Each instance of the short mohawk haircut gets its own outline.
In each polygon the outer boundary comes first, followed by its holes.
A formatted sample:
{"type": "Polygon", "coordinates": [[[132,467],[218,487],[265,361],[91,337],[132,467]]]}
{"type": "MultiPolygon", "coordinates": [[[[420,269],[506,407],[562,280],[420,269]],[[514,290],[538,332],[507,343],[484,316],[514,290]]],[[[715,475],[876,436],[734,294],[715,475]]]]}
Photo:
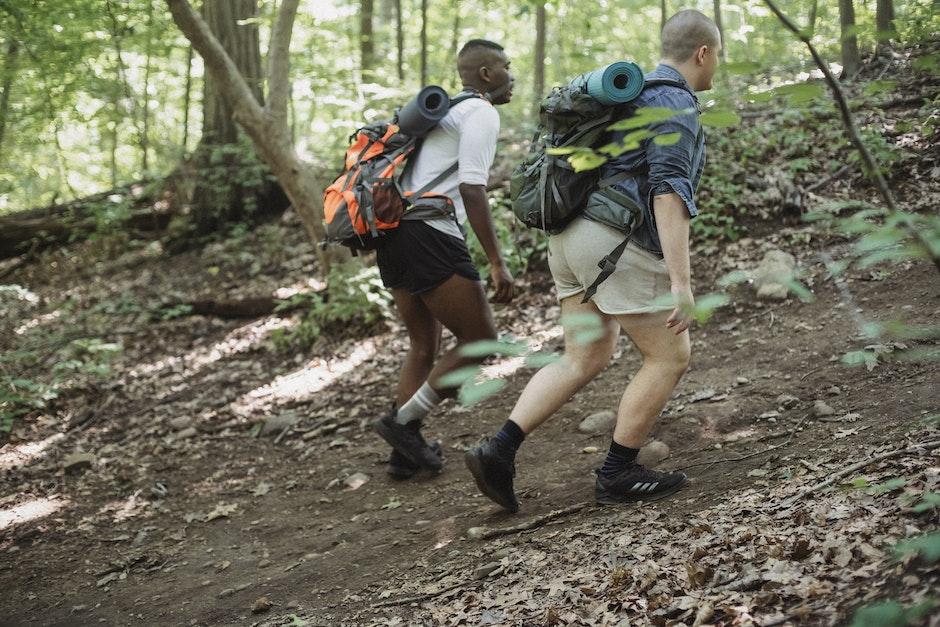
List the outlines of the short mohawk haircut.
{"type": "Polygon", "coordinates": [[[471,39],[465,43],[458,53],[458,57],[461,57],[475,49],[482,48],[486,48],[498,51],[503,51],[504,47],[499,44],[489,40],[483,39],[471,39]]]}

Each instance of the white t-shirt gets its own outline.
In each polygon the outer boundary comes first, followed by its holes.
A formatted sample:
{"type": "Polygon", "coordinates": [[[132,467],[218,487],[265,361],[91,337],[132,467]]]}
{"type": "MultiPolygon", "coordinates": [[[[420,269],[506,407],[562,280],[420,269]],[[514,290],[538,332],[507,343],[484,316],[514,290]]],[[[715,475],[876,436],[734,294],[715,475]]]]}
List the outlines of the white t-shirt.
{"type": "MultiPolygon", "coordinates": [[[[447,169],[456,161],[459,165],[458,170],[437,186],[427,191],[447,195],[454,203],[458,220],[462,224],[466,221],[467,215],[458,187],[462,183],[486,186],[489,176],[489,171],[494,159],[500,124],[499,116],[494,106],[482,98],[470,98],[453,106],[434,129],[425,137],[408,173],[403,177],[402,186],[404,190],[418,190],[447,169]]],[[[453,219],[427,219],[427,225],[464,240],[464,235],[453,219]]]]}

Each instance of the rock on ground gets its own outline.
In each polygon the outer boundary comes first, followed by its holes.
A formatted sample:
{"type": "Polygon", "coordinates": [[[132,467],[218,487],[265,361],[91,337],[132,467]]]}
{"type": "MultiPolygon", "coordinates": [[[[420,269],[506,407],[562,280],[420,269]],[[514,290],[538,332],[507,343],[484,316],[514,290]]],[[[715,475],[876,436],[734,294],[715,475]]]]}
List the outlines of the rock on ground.
{"type": "Polygon", "coordinates": [[[792,255],[777,249],[773,249],[767,252],[757,268],[753,272],[754,284],[758,298],[762,298],[782,300],[787,298],[789,294],[789,289],[786,284],[795,277],[796,260],[792,255]]]}

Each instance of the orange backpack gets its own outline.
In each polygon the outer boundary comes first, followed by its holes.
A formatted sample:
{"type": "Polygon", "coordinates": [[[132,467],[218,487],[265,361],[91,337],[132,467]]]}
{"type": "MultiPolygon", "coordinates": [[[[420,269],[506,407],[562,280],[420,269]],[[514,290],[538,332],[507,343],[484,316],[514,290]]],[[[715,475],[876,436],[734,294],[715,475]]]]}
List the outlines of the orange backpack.
{"type": "MultiPolygon", "coordinates": [[[[400,182],[409,158],[420,148],[420,139],[403,133],[395,121],[375,123],[360,128],[351,138],[351,144],[346,153],[343,171],[324,192],[324,204],[326,243],[342,244],[355,250],[371,250],[376,248],[385,234],[397,227],[402,219],[456,218],[452,200],[445,195],[428,192],[457,171],[458,163],[453,164],[433,180],[419,189],[410,191],[401,189],[400,182]]],[[[481,97],[475,93],[450,100],[450,108],[469,98],[481,97]]]]}

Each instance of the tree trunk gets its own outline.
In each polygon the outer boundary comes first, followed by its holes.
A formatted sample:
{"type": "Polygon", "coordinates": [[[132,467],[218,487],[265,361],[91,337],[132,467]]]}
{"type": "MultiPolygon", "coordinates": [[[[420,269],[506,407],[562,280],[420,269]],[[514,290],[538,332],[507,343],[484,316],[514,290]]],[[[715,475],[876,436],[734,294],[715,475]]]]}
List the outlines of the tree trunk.
{"type": "Polygon", "coordinates": [[[143,119],[140,139],[141,157],[141,167],[142,171],[145,175],[149,169],[149,161],[148,157],[149,149],[149,118],[150,114],[149,105],[149,97],[152,57],[152,52],[153,34],[152,30],[153,24],[153,0],[148,0],[147,9],[147,39],[145,49],[145,54],[146,58],[144,78],[142,115],[143,119]]]}
{"type": "Polygon", "coordinates": [[[667,5],[667,0],[661,0],[661,27],[660,31],[661,33],[668,18],[667,14],[668,10],[667,5]]]}
{"type": "Polygon", "coordinates": [[[331,265],[349,258],[348,251],[336,247],[326,250],[317,245],[325,238],[323,224],[322,189],[308,164],[302,162],[291,146],[286,119],[287,93],[291,31],[299,0],[283,0],[271,36],[268,104],[263,108],[255,97],[249,84],[242,75],[238,67],[208,27],[186,0],[167,0],[174,21],[204,59],[207,73],[214,76],[220,89],[232,105],[234,117],[245,130],[259,154],[280,182],[311,237],[325,274],[331,265]]]}
{"type": "Polygon", "coordinates": [[[404,81],[404,38],[402,8],[402,0],[395,0],[395,18],[396,40],[396,60],[398,77],[400,81],[404,81]]]}
{"type": "Polygon", "coordinates": [[[853,0],[839,0],[839,8],[841,31],[841,51],[843,70],[842,79],[853,78],[861,68],[861,62],[857,39],[855,32],[855,17],[853,0]]]}
{"type": "Polygon", "coordinates": [[[811,36],[815,33],[816,23],[818,11],[818,0],[812,0],[809,13],[807,29],[811,36]]]}
{"type": "Polygon", "coordinates": [[[2,70],[2,85],[0,85],[0,124],[0,166],[3,162],[3,144],[9,111],[10,92],[12,88],[13,81],[16,71],[16,65],[18,58],[19,46],[16,40],[10,39],[7,44],[7,48],[2,70]]]}
{"type": "Polygon", "coordinates": [[[189,122],[192,86],[192,71],[193,49],[192,45],[188,45],[187,52],[186,71],[184,92],[182,133],[181,146],[181,158],[185,158],[187,154],[189,141],[189,122]]]}
{"type": "Polygon", "coordinates": [[[428,61],[427,38],[427,24],[428,0],[421,0],[421,16],[420,39],[420,83],[422,87],[428,84],[428,61]]]}
{"type": "Polygon", "coordinates": [[[719,32],[721,43],[721,56],[722,60],[725,60],[727,56],[726,51],[727,45],[723,28],[720,0],[714,0],[713,4],[714,10],[714,20],[719,32]]]}
{"type": "Polygon", "coordinates": [[[877,0],[876,13],[876,24],[878,41],[881,43],[886,43],[895,37],[897,33],[894,22],[895,15],[894,14],[893,0],[877,0]]]}
{"type": "MultiPolygon", "coordinates": [[[[247,176],[241,174],[257,167],[252,158],[239,144],[239,135],[232,102],[222,88],[222,80],[207,71],[204,79],[203,122],[202,135],[193,157],[193,165],[197,178],[193,192],[190,219],[196,233],[201,235],[216,232],[227,224],[283,210],[283,198],[275,185],[257,181],[257,175],[247,176]]],[[[256,0],[227,0],[223,2],[210,0],[203,3],[202,12],[207,24],[243,77],[254,101],[260,105],[264,103],[259,31],[256,22],[238,23],[258,17],[256,0]]]]}
{"type": "Polygon", "coordinates": [[[371,82],[374,77],[374,59],[375,55],[374,48],[373,22],[374,6],[374,0],[361,0],[360,5],[360,51],[361,73],[364,82],[371,82]]]}
{"type": "Polygon", "coordinates": [[[544,95],[545,85],[545,57],[546,35],[546,12],[545,5],[543,0],[537,0],[536,13],[536,33],[534,67],[534,102],[536,114],[538,113],[539,105],[544,95]]]}

